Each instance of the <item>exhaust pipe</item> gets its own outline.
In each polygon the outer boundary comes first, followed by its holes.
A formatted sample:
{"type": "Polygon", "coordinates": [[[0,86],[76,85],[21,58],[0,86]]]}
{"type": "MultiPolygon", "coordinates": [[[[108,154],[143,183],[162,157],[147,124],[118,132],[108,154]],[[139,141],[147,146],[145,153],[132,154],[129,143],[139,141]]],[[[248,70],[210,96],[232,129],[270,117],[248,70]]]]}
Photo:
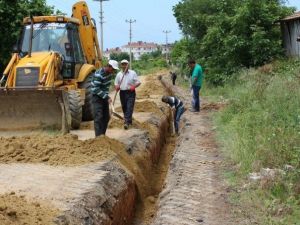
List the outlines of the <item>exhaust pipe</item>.
{"type": "Polygon", "coordinates": [[[32,15],[30,16],[31,22],[30,35],[29,46],[28,57],[30,58],[32,54],[32,49],[33,35],[33,30],[34,20],[32,15]]]}

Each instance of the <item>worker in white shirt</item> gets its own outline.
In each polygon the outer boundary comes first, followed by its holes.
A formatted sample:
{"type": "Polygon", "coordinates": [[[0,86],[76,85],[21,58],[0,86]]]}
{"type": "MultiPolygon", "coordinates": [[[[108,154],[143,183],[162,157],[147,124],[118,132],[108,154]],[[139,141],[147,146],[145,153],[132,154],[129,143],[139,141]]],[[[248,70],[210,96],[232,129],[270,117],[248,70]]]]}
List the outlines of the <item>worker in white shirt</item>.
{"type": "Polygon", "coordinates": [[[115,79],[115,87],[116,91],[120,91],[120,97],[122,108],[124,115],[124,129],[128,129],[131,124],[132,126],[132,115],[133,113],[136,96],[136,92],[135,90],[141,83],[135,71],[128,69],[129,65],[129,62],[125,59],[121,61],[121,65],[122,71],[120,71],[117,75],[115,79]]]}

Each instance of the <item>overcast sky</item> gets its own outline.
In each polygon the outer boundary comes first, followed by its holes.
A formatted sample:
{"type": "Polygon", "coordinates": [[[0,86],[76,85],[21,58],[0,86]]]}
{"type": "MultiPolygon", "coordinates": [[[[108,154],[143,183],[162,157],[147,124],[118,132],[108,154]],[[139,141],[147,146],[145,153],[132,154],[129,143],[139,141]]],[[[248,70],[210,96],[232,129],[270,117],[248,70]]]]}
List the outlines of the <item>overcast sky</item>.
{"type": "MultiPolygon", "coordinates": [[[[169,35],[169,42],[173,42],[181,38],[181,33],[176,22],[172,9],[180,0],[111,0],[103,2],[104,16],[104,20],[106,23],[104,25],[104,48],[112,48],[119,47],[129,42],[129,24],[124,21],[127,19],[134,19],[137,21],[133,25],[133,41],[141,41],[161,43],[165,43],[166,36],[163,32],[164,30],[171,31],[169,35]]],[[[53,5],[70,16],[72,5],[77,1],[71,0],[47,0],[48,5],[53,5]]],[[[99,26],[99,11],[100,7],[98,2],[91,0],[86,0],[91,12],[93,18],[95,18],[97,22],[97,26],[99,26]]],[[[289,0],[288,5],[295,6],[300,10],[300,0],[289,0]]]]}

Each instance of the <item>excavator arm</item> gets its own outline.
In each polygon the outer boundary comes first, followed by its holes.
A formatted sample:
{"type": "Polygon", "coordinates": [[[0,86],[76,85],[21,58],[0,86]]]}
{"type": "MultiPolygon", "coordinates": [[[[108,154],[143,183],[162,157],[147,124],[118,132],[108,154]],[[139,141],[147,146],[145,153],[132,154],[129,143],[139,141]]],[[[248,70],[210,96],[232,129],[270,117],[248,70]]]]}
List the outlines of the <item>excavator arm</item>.
{"type": "Polygon", "coordinates": [[[98,40],[97,35],[96,25],[93,19],[91,18],[89,10],[87,5],[85,1],[81,1],[73,5],[72,14],[73,12],[72,17],[77,19],[80,21],[79,30],[79,34],[81,41],[84,53],[88,64],[94,65],[96,68],[100,68],[102,63],[102,58],[98,40]]]}

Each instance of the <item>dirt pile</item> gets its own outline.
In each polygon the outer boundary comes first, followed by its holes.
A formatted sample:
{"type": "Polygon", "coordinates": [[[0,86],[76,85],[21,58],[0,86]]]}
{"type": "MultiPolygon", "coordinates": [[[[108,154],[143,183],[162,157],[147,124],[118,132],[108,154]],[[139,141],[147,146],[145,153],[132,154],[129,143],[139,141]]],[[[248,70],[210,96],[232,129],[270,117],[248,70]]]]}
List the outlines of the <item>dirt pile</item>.
{"type": "Polygon", "coordinates": [[[146,80],[147,84],[142,86],[139,90],[138,88],[138,93],[137,98],[140,99],[146,99],[154,95],[166,95],[167,93],[166,91],[162,86],[158,78],[158,76],[161,74],[158,74],[154,76],[153,75],[149,76],[146,77],[146,80]]]}
{"type": "Polygon", "coordinates": [[[151,112],[157,114],[159,116],[163,115],[164,113],[163,108],[160,108],[155,102],[147,100],[143,101],[137,101],[135,104],[135,109],[134,107],[135,112],[151,112]]]}
{"type": "Polygon", "coordinates": [[[34,225],[32,224],[40,225],[54,225],[53,219],[59,214],[59,211],[52,208],[52,209],[44,205],[37,203],[30,203],[23,198],[25,197],[19,197],[13,193],[6,195],[0,196],[0,225],[34,225]]]}
{"type": "Polygon", "coordinates": [[[114,152],[124,148],[124,145],[117,141],[106,137],[100,137],[95,139],[84,141],[79,141],[76,135],[69,134],[62,136],[63,135],[52,136],[40,135],[19,137],[17,138],[13,137],[9,138],[0,138],[0,163],[10,163],[14,162],[25,163],[45,163],[51,165],[65,165],[69,166],[74,165],[79,165],[109,159],[115,156],[114,152]]]}

